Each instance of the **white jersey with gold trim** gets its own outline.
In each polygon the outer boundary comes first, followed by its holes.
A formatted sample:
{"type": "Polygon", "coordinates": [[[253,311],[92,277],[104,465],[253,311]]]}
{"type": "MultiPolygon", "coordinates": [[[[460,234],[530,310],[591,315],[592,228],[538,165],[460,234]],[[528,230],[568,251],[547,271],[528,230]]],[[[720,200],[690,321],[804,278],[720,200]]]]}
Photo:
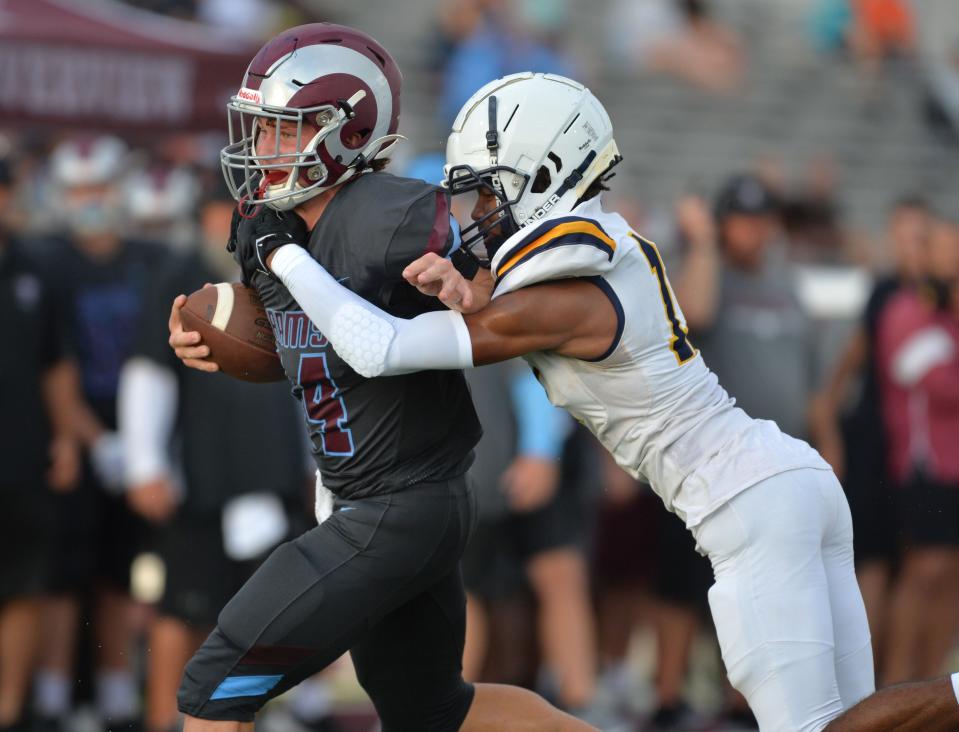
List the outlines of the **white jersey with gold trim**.
{"type": "Polygon", "coordinates": [[[650,485],[670,509],[692,527],[744,489],[775,474],[803,467],[831,469],[808,444],[783,434],[773,422],[753,419],[735,405],[687,337],[685,320],[668,281],[657,247],[636,234],[619,214],[603,212],[599,196],[564,214],[555,214],[514,234],[499,248],[491,264],[495,279],[494,298],[531,284],[565,278],[588,278],[608,296],[618,315],[617,337],[608,352],[596,361],[586,361],[544,352],[526,356],[554,404],[564,408],[591,430],[626,472],[650,485]]]}

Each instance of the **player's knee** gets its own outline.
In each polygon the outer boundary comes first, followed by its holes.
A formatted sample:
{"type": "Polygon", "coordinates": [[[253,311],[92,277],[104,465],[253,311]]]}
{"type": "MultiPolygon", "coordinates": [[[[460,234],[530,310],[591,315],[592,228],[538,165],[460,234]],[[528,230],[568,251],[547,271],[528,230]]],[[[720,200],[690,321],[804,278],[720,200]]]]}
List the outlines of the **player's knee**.
{"type": "Polygon", "coordinates": [[[527,717],[522,718],[522,726],[514,728],[523,732],[567,732],[591,729],[584,723],[555,707],[538,695],[526,689],[517,690],[528,697],[528,704],[533,712],[527,717]]]}
{"type": "Polygon", "coordinates": [[[473,687],[461,679],[442,685],[423,685],[415,694],[398,687],[403,685],[391,684],[392,688],[368,686],[360,679],[361,683],[370,695],[382,724],[382,732],[457,732],[463,724],[473,699],[473,687]]]}

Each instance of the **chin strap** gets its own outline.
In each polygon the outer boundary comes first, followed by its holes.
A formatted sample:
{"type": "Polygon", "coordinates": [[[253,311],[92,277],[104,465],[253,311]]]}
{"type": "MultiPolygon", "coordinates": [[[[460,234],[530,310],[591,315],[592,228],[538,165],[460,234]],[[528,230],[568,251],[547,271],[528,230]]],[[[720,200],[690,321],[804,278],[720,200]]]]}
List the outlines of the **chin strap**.
{"type": "Polygon", "coordinates": [[[374,160],[379,159],[389,153],[394,145],[400,140],[408,140],[404,135],[396,134],[388,134],[374,140],[369,143],[351,162],[348,167],[350,169],[361,170],[374,160]]]}

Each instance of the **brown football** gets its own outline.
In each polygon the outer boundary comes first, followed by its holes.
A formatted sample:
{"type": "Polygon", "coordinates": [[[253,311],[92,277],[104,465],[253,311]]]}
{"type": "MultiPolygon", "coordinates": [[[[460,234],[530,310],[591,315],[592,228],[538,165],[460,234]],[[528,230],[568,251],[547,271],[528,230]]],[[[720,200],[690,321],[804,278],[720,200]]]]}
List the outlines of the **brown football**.
{"type": "Polygon", "coordinates": [[[217,363],[223,372],[242,380],[252,382],[270,382],[282,380],[285,376],[276,349],[274,335],[264,307],[256,292],[240,284],[220,283],[210,287],[205,287],[191,294],[180,312],[184,331],[199,331],[203,341],[210,349],[210,359],[217,363]]]}

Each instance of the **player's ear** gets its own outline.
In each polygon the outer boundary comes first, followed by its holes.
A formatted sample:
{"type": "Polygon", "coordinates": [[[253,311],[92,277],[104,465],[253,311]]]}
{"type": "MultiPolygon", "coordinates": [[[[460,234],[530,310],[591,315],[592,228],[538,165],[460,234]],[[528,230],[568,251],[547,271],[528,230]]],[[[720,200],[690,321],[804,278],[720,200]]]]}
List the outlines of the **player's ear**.
{"type": "Polygon", "coordinates": [[[346,142],[349,147],[353,148],[357,147],[361,144],[363,137],[359,132],[353,132],[346,136],[346,142]]]}

